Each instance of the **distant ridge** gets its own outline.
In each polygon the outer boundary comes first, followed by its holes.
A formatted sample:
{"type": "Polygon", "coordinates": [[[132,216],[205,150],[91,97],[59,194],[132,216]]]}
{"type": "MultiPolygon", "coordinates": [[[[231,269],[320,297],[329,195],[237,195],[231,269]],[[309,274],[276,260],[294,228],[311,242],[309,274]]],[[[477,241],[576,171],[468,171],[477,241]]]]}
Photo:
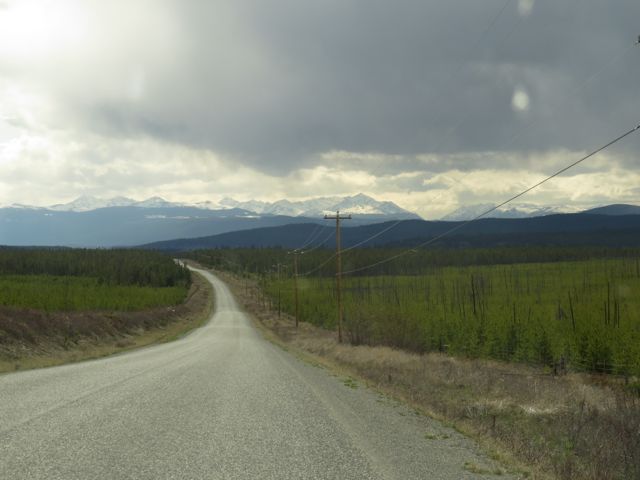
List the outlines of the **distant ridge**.
{"type": "MultiPolygon", "coordinates": [[[[605,215],[580,213],[576,214],[562,214],[520,219],[482,219],[466,225],[454,233],[437,241],[434,245],[462,247],[470,246],[487,247],[517,245],[543,245],[640,246],[640,215],[605,215]]],[[[232,232],[207,237],[179,239],[148,244],[142,248],[177,251],[206,248],[269,247],[296,248],[301,246],[317,226],[306,224],[299,224],[232,232]]],[[[389,222],[346,228],[342,232],[342,245],[347,247],[361,243],[393,225],[390,229],[363,244],[362,247],[385,246],[415,246],[440,235],[466,222],[407,220],[397,223],[389,222]]],[[[335,241],[332,228],[328,225],[317,238],[324,240],[323,246],[332,248],[335,241]]],[[[319,240],[310,246],[321,246],[319,240]]]]}
{"type": "MultiPolygon", "coordinates": [[[[635,215],[640,214],[640,206],[625,204],[615,204],[586,209],[571,206],[549,205],[539,205],[524,203],[512,203],[499,208],[485,216],[485,218],[527,218],[551,215],[555,214],[582,213],[604,215],[635,215]]],[[[448,221],[463,221],[472,219],[485,212],[493,208],[496,204],[486,203],[482,203],[461,207],[448,214],[441,218],[441,220],[448,221]]]]}
{"type": "MultiPolygon", "coordinates": [[[[503,206],[485,216],[485,218],[527,218],[566,213],[580,213],[582,209],[575,207],[552,205],[539,205],[524,203],[514,203],[503,206]]],[[[471,220],[495,207],[495,204],[489,203],[482,203],[461,207],[448,214],[441,218],[441,220],[448,221],[460,221],[471,220]]]]}
{"type": "Polygon", "coordinates": [[[591,209],[583,212],[587,214],[608,215],[616,216],[623,215],[640,215],[640,206],[625,204],[615,204],[591,209]]]}
{"type": "MultiPolygon", "coordinates": [[[[224,234],[229,236],[214,240],[212,245],[235,246],[283,245],[288,248],[301,246],[313,234],[305,230],[307,236],[301,239],[296,235],[297,230],[282,230],[286,233],[255,232],[255,229],[301,224],[330,225],[319,210],[307,217],[254,212],[246,209],[228,206],[223,209],[204,208],[177,205],[158,197],[137,201],[123,197],[108,200],[109,206],[99,206],[105,201],[92,197],[83,197],[67,205],[42,208],[17,205],[0,209],[0,245],[24,246],[33,245],[91,247],[115,247],[151,244],[157,242],[208,237],[224,234]],[[241,231],[253,229],[252,235],[270,234],[263,239],[247,237],[241,231]]],[[[544,242],[556,242],[546,229],[556,216],[563,218],[554,229],[560,237],[564,224],[585,223],[585,239],[576,242],[595,241],[590,229],[629,231],[640,217],[640,207],[632,205],[609,205],[578,214],[549,215],[522,219],[483,219],[455,234],[455,240],[447,238],[443,243],[472,244],[510,244],[542,241],[541,232],[547,232],[544,242]],[[513,230],[508,221],[528,220],[532,223],[514,223],[530,237],[515,238],[520,230],[513,230]],[[495,225],[496,230],[478,230],[478,225],[491,225],[490,220],[503,220],[495,225]],[[535,225],[532,230],[524,225],[535,225]]],[[[414,244],[434,233],[450,227],[456,222],[423,222],[416,216],[399,208],[390,202],[369,201],[366,195],[354,195],[330,204],[335,198],[326,197],[312,208],[334,208],[344,213],[353,213],[353,220],[344,223],[345,241],[350,241],[351,229],[374,224],[394,224],[393,228],[365,245],[414,244]]],[[[600,234],[597,244],[633,244],[634,240],[627,236],[607,240],[600,234]]],[[[295,202],[280,201],[279,205],[291,208],[295,202]]],[[[376,235],[379,230],[358,230],[376,235]]],[[[356,243],[366,239],[368,235],[357,237],[356,243]]],[[[176,248],[161,246],[157,248],[176,248]]]]}

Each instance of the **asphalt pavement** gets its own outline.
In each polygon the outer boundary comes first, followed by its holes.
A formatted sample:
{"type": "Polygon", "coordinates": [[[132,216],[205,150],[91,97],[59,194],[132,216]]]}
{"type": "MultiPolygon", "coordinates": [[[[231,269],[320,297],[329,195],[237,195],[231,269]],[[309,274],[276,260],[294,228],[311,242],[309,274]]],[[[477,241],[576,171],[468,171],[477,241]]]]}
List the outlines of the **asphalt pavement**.
{"type": "Polygon", "coordinates": [[[495,464],[480,452],[472,441],[427,417],[350,379],[306,362],[265,340],[238,306],[226,285],[210,273],[199,271],[215,286],[216,310],[207,324],[181,340],[106,358],[51,368],[0,375],[0,479],[112,479],[399,479],[447,479],[512,478],[508,475],[494,476],[495,464]]]}

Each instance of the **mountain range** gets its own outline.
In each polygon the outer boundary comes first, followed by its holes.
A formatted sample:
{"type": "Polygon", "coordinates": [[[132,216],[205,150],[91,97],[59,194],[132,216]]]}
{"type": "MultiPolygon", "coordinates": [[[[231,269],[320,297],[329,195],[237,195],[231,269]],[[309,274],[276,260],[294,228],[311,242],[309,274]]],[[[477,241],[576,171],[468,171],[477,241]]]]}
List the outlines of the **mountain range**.
{"type": "MultiPolygon", "coordinates": [[[[380,201],[361,193],[353,196],[318,197],[306,200],[294,201],[283,199],[272,202],[257,200],[240,201],[227,197],[217,202],[205,201],[191,203],[171,202],[157,196],[151,197],[141,201],[122,196],[104,199],[92,196],[82,196],[68,203],[40,207],[20,204],[12,204],[8,208],[57,211],[84,212],[113,207],[164,208],[196,208],[206,210],[225,210],[240,209],[258,215],[279,215],[293,217],[321,217],[326,214],[332,214],[337,211],[360,216],[365,215],[372,220],[401,219],[420,219],[420,216],[388,201],[380,201]]],[[[527,203],[511,203],[496,209],[483,217],[488,218],[526,218],[565,213],[577,213],[594,210],[575,206],[559,205],[539,205],[527,203]]],[[[496,204],[488,203],[480,203],[460,207],[439,219],[445,221],[464,221],[472,219],[494,208],[496,204]]],[[[629,213],[634,214],[635,205],[622,205],[629,213]]],[[[610,208],[610,206],[596,208],[610,208]]]]}
{"type": "MultiPolygon", "coordinates": [[[[202,202],[191,205],[170,202],[156,196],[140,201],[124,197],[106,199],[84,196],[69,203],[40,207],[14,205],[0,209],[0,244],[21,246],[32,245],[95,247],[133,246],[180,239],[194,239],[207,246],[209,241],[200,240],[224,234],[229,236],[212,240],[212,245],[243,245],[255,243],[255,236],[266,232],[260,229],[290,225],[330,225],[324,219],[324,214],[338,212],[352,215],[352,220],[344,222],[345,230],[392,221],[406,225],[393,231],[400,232],[407,225],[423,225],[419,216],[390,202],[379,201],[362,194],[345,197],[323,197],[301,201],[280,200],[276,202],[248,201],[243,202],[228,198],[216,202],[202,202]],[[405,224],[407,220],[418,224],[405,224]]],[[[557,216],[555,207],[540,208],[532,205],[518,204],[492,212],[506,220],[510,217],[545,218],[557,216]]],[[[640,213],[640,207],[632,205],[611,205],[587,211],[598,216],[635,215],[640,213]]],[[[493,206],[484,204],[457,211],[446,217],[450,221],[428,222],[424,224],[449,224],[453,221],[467,221],[493,206]]],[[[383,242],[405,242],[429,234],[421,227],[416,230],[412,227],[400,238],[381,235],[377,240],[383,242]]],[[[293,231],[286,228],[272,236],[269,245],[300,246],[297,241],[282,239],[279,234],[288,235],[293,231]]]]}
{"type": "Polygon", "coordinates": [[[84,196],[66,204],[59,204],[46,207],[36,207],[25,205],[14,205],[0,209],[0,245],[101,247],[130,246],[165,240],[215,235],[227,232],[299,223],[323,223],[323,214],[338,211],[354,214],[349,224],[355,226],[374,223],[388,220],[415,219],[420,218],[390,202],[380,202],[365,195],[356,195],[351,197],[320,198],[303,202],[257,202],[253,205],[226,198],[220,206],[207,201],[196,205],[186,205],[169,202],[159,197],[138,201],[124,197],[105,199],[84,196]]]}
{"type": "Polygon", "coordinates": [[[364,194],[358,194],[353,196],[341,197],[322,197],[301,201],[280,200],[272,203],[252,200],[247,202],[239,202],[225,197],[219,204],[226,207],[240,208],[262,214],[286,215],[296,217],[315,217],[340,211],[346,214],[391,217],[395,219],[420,219],[418,215],[402,208],[392,202],[386,201],[378,201],[364,194]]]}
{"type": "Polygon", "coordinates": [[[239,209],[261,215],[278,215],[294,217],[316,217],[340,211],[346,214],[365,215],[372,217],[403,219],[416,219],[420,217],[416,214],[402,208],[392,202],[386,201],[379,201],[362,193],[353,196],[339,197],[319,197],[307,200],[297,201],[291,201],[284,199],[273,202],[268,202],[256,200],[240,201],[227,197],[218,202],[204,201],[190,204],[171,202],[156,196],[140,201],[125,197],[116,197],[105,199],[92,196],[82,196],[68,203],[41,207],[18,204],[8,206],[12,208],[74,212],[84,212],[113,207],[166,208],[197,208],[207,210],[224,210],[239,209]]]}

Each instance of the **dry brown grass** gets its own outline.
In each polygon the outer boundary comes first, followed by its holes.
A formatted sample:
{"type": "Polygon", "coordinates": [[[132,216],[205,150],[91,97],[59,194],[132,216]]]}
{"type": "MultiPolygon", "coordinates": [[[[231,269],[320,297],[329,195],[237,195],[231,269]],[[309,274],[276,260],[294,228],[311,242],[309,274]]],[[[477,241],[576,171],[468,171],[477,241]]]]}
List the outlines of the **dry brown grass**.
{"type": "Polygon", "coordinates": [[[640,479],[640,402],[614,380],[574,373],[556,378],[540,369],[492,361],[456,358],[436,353],[422,355],[380,346],[354,346],[337,343],[336,334],[302,323],[296,331],[291,318],[271,310],[255,283],[222,273],[222,277],[230,284],[240,302],[280,342],[297,351],[312,355],[318,361],[334,365],[362,378],[376,388],[401,398],[429,414],[446,422],[477,439],[494,455],[530,477],[574,480],[640,479]]]}
{"type": "Polygon", "coordinates": [[[137,312],[91,312],[49,313],[33,310],[0,308],[0,372],[37,368],[96,358],[177,338],[196,328],[209,318],[213,303],[213,293],[210,284],[199,275],[194,274],[192,286],[184,303],[175,307],[159,308],[137,312]]]}

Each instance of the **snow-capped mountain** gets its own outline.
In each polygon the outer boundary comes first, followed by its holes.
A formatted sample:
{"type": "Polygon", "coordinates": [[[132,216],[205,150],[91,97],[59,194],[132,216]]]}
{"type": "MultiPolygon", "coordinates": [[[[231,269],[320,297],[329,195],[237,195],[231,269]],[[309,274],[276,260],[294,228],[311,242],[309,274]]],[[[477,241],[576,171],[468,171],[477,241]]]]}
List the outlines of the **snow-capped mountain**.
{"type": "Polygon", "coordinates": [[[339,197],[321,197],[300,201],[292,201],[284,199],[273,202],[269,202],[257,200],[239,201],[232,198],[224,198],[220,202],[204,201],[190,204],[171,202],[157,196],[140,201],[125,197],[117,197],[105,199],[92,196],[82,196],[71,202],[44,207],[39,207],[13,204],[11,208],[34,209],[43,209],[64,212],[85,212],[110,207],[170,208],[175,207],[195,207],[200,209],[211,210],[241,209],[259,215],[285,216],[296,217],[319,217],[339,211],[343,213],[361,216],[397,219],[419,219],[418,215],[404,209],[392,202],[376,200],[368,195],[358,194],[353,196],[339,197]]]}
{"type": "Polygon", "coordinates": [[[419,216],[398,206],[392,202],[376,200],[368,195],[358,194],[353,196],[341,197],[321,197],[300,201],[279,200],[273,203],[253,200],[241,202],[228,198],[223,199],[220,204],[226,207],[240,208],[261,214],[293,216],[316,217],[334,213],[338,210],[346,214],[378,216],[395,218],[400,219],[419,218],[419,216]]]}
{"type": "Polygon", "coordinates": [[[385,201],[378,201],[363,194],[359,194],[354,196],[343,198],[332,210],[338,210],[354,214],[377,215],[384,215],[395,216],[407,214],[415,218],[416,215],[401,208],[393,202],[385,201]]]}
{"type": "Polygon", "coordinates": [[[11,205],[12,208],[35,209],[44,209],[63,212],[84,212],[96,210],[101,208],[118,207],[162,208],[167,208],[187,206],[195,206],[212,210],[223,209],[220,206],[211,202],[203,202],[197,205],[188,205],[180,203],[170,202],[160,197],[156,196],[140,201],[125,197],[120,196],[106,199],[92,196],[82,196],[66,204],[57,204],[45,207],[40,207],[18,204],[11,205]]]}
{"type": "MultiPolygon", "coordinates": [[[[485,216],[485,218],[522,218],[537,217],[555,214],[566,213],[577,213],[584,210],[584,208],[565,206],[561,206],[539,205],[523,203],[517,203],[503,206],[485,216]]],[[[460,207],[454,211],[442,217],[441,220],[450,221],[464,221],[473,219],[495,207],[496,204],[486,203],[460,207]]]]}
{"type": "Polygon", "coordinates": [[[192,205],[193,206],[197,208],[208,210],[223,210],[227,208],[222,206],[218,203],[210,201],[200,201],[202,202],[197,202],[192,205]]]}
{"type": "Polygon", "coordinates": [[[242,202],[228,197],[226,197],[220,201],[219,204],[222,208],[237,208],[247,210],[252,212],[261,214],[265,213],[265,209],[269,204],[265,202],[260,201],[252,200],[242,202]]]}
{"type": "Polygon", "coordinates": [[[390,202],[380,202],[364,195],[358,195],[351,197],[325,197],[300,202],[287,200],[268,202],[256,200],[245,202],[228,199],[218,202],[210,200],[193,204],[173,203],[159,197],[153,197],[140,201],[124,197],[105,199],[85,196],[68,203],[47,207],[13,206],[0,209],[0,225],[10,225],[10,228],[0,228],[0,245],[56,245],[90,247],[131,246],[178,238],[203,237],[244,230],[300,224],[313,225],[328,225],[322,215],[338,210],[345,214],[355,214],[347,226],[354,227],[392,220],[415,219],[420,218],[390,202]]]}
{"type": "Polygon", "coordinates": [[[139,202],[134,202],[131,206],[146,208],[169,208],[174,207],[183,206],[183,204],[169,202],[158,196],[155,196],[139,202]]]}
{"type": "MultiPolygon", "coordinates": [[[[78,212],[89,211],[101,208],[123,206],[130,206],[138,203],[134,200],[126,197],[116,197],[108,199],[104,199],[92,196],[82,196],[71,202],[64,204],[57,204],[45,208],[56,211],[71,211],[78,212]]],[[[28,208],[39,208],[37,207],[25,207],[28,208]]]]}

